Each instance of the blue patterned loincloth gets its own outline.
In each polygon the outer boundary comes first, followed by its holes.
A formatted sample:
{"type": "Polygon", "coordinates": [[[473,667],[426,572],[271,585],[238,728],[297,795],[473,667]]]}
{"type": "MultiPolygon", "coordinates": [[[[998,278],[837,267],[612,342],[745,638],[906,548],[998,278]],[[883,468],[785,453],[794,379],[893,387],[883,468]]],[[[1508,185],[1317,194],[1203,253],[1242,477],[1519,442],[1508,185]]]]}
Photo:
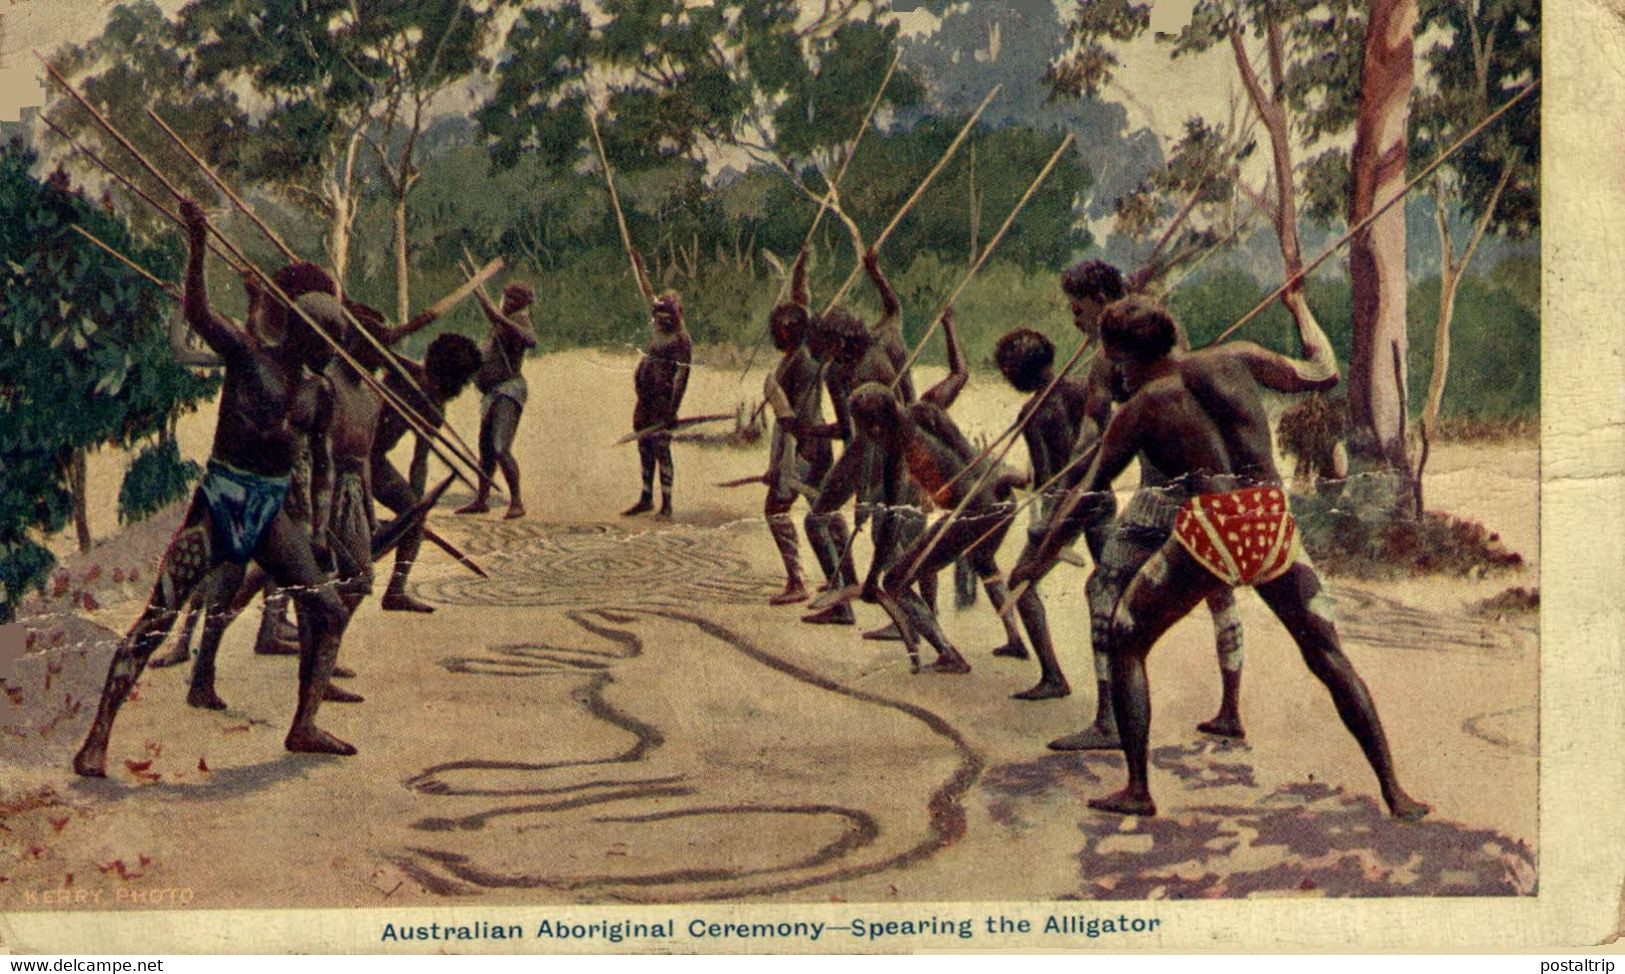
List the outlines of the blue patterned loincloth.
{"type": "Polygon", "coordinates": [[[210,513],[214,545],[225,559],[244,564],[258,547],[266,531],[282,507],[291,485],[291,476],[270,477],[243,471],[211,458],[200,488],[210,513]]]}

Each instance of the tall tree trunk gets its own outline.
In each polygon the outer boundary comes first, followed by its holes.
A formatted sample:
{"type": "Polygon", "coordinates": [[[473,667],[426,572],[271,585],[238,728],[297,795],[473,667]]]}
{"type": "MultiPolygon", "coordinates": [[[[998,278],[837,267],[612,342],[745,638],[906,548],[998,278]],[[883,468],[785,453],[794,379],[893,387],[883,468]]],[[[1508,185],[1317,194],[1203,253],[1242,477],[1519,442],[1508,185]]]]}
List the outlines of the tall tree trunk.
{"type": "Polygon", "coordinates": [[[397,309],[397,322],[406,322],[411,318],[408,254],[407,221],[408,214],[406,192],[397,192],[394,203],[393,219],[394,223],[394,250],[397,309]]]}
{"type": "MultiPolygon", "coordinates": [[[[1351,240],[1350,266],[1353,312],[1353,338],[1349,380],[1351,445],[1357,454],[1412,479],[1407,447],[1406,380],[1403,369],[1394,370],[1394,361],[1405,362],[1407,350],[1405,209],[1401,203],[1381,215],[1351,240]]],[[[1413,81],[1413,37],[1417,16],[1415,0],[1372,0],[1364,48],[1354,143],[1351,154],[1352,190],[1349,218],[1352,225],[1363,220],[1404,186],[1410,97],[1413,81]]],[[[1399,494],[1407,499],[1414,493],[1406,489],[1399,494]]]]}

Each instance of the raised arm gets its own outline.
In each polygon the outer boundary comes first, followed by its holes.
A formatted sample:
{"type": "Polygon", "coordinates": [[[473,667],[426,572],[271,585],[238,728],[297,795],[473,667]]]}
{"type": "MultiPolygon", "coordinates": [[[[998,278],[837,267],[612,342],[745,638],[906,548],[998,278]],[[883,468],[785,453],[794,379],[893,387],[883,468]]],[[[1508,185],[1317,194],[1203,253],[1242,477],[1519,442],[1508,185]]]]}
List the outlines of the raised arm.
{"type": "Polygon", "coordinates": [[[1222,345],[1214,350],[1233,357],[1246,367],[1256,381],[1274,391],[1290,393],[1319,391],[1334,387],[1340,378],[1335,356],[1329,340],[1311,311],[1301,304],[1294,318],[1297,327],[1301,358],[1295,358],[1270,350],[1251,342],[1237,341],[1222,345]]]}
{"type": "Polygon", "coordinates": [[[1336,386],[1341,377],[1328,343],[1318,346],[1307,359],[1295,359],[1248,341],[1234,341],[1213,350],[1242,364],[1259,384],[1274,391],[1286,393],[1300,393],[1326,390],[1336,386]]]}
{"type": "Polygon", "coordinates": [[[953,312],[950,307],[944,311],[941,320],[946,343],[949,372],[947,376],[924,394],[923,398],[944,410],[948,409],[966,385],[968,374],[954,324],[953,312]]]}
{"type": "Polygon", "coordinates": [[[222,358],[212,352],[193,347],[189,340],[191,331],[184,314],[178,310],[171,316],[168,337],[172,355],[177,363],[185,366],[209,368],[223,366],[222,358]]]}
{"type": "Polygon", "coordinates": [[[901,305],[889,281],[879,266],[877,252],[871,247],[864,252],[863,264],[881,299],[883,316],[874,329],[877,333],[884,327],[896,321],[901,314],[901,305]]]}
{"type": "Polygon", "coordinates": [[[635,271],[638,286],[647,303],[652,306],[656,301],[656,294],[648,277],[642,256],[634,250],[630,254],[635,271]]]}
{"type": "Polygon", "coordinates": [[[519,336],[526,348],[533,348],[539,343],[530,322],[525,311],[514,312],[511,316],[503,313],[483,292],[476,292],[476,296],[486,316],[493,326],[507,330],[519,336]]]}
{"type": "Polygon", "coordinates": [[[401,325],[393,327],[383,327],[378,330],[378,336],[382,344],[388,347],[393,347],[405,338],[421,330],[436,321],[440,315],[439,311],[434,309],[428,309],[401,325]]]}
{"type": "Polygon", "coordinates": [[[202,208],[193,200],[182,200],[181,210],[188,237],[189,255],[183,287],[182,309],[186,322],[225,363],[250,354],[253,340],[209,306],[204,275],[204,265],[208,228],[207,220],[202,208]]]}

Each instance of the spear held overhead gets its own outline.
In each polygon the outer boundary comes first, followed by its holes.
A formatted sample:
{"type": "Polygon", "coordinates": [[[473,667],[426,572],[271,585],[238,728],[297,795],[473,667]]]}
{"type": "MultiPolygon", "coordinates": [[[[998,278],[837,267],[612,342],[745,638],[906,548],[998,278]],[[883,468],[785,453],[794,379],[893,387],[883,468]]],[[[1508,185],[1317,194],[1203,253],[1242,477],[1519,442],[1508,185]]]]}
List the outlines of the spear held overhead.
{"type": "Polygon", "coordinates": [[[964,289],[984,265],[1010,228],[1019,214],[1059,162],[1063,154],[1072,144],[1074,136],[1068,133],[1041,170],[1014,206],[1005,220],[944,302],[936,315],[932,316],[930,326],[905,361],[893,383],[894,388],[901,382],[939,326],[943,315],[952,307],[964,289]]]}
{"type": "MultiPolygon", "coordinates": [[[[995,84],[964,124],[936,164],[926,175],[871,244],[869,248],[878,252],[892,233],[955,154],[985,110],[1003,86],[995,84]]],[[[840,301],[855,282],[861,271],[861,261],[853,269],[828,302],[823,313],[827,315],[840,301]]]]}
{"type": "MultiPolygon", "coordinates": [[[[266,292],[278,300],[297,316],[334,351],[338,358],[356,370],[367,384],[395,411],[422,435],[428,429],[426,443],[433,452],[451,467],[454,473],[465,482],[470,482],[438,447],[439,437],[407,406],[396,398],[331,335],[298,304],[292,300],[272,278],[246,258],[240,249],[216,227],[210,224],[207,229],[231,253],[232,257],[257,278],[266,292]]],[[[92,105],[36,50],[35,56],[44,66],[50,77],[95,119],[100,126],[151,174],[179,201],[188,198],[166,177],[98,110],[92,105]]]]}
{"type": "MultiPolygon", "coordinates": [[[[145,113],[256,227],[290,260],[297,260],[298,256],[272,228],[261,219],[251,206],[224,181],[155,110],[149,107],[145,113]]],[[[448,423],[443,432],[432,426],[403,399],[395,395],[380,383],[373,383],[374,387],[421,436],[427,429],[470,468],[479,469],[473,453],[448,423]]],[[[347,325],[356,330],[373,348],[389,368],[394,371],[410,390],[427,401],[428,396],[395,357],[369,329],[361,324],[347,308],[342,308],[347,325]]]]}
{"type": "Polygon", "coordinates": [[[634,247],[614,183],[612,172],[591,105],[588,104],[586,113],[600,160],[624,249],[633,270],[634,279],[647,303],[653,306],[656,296],[634,247]]]}

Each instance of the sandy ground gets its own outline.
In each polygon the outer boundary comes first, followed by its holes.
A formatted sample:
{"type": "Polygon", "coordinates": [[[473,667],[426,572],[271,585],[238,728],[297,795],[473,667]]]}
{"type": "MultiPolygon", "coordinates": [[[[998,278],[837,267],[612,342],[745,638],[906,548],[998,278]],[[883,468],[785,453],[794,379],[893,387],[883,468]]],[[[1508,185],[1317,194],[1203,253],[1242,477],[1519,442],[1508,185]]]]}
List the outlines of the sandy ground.
{"type": "MultiPolygon", "coordinates": [[[[93,708],[114,639],[135,618],[177,511],[118,532],[111,509],[125,458],[99,454],[90,467],[98,547],[65,560],[62,581],[28,610],[33,647],[6,681],[11,712],[0,714],[0,908],[190,905],[195,908],[425,904],[453,897],[489,902],[849,901],[1257,896],[1532,894],[1536,888],[1538,654],[1534,619],[1477,619],[1467,607],[1509,585],[1538,583],[1538,456],[1534,444],[1439,447],[1429,468],[1428,505],[1484,521],[1529,562],[1516,576],[1378,584],[1332,580],[1348,652],[1374,691],[1407,786],[1436,809],[1422,825],[1393,824],[1380,814],[1373,778],[1286,634],[1251,592],[1239,598],[1247,636],[1246,743],[1223,743],[1194,732],[1218,702],[1210,623],[1199,613],[1176,628],[1152,654],[1154,780],[1161,816],[1126,820],[1089,812],[1082,800],[1120,786],[1120,758],[1050,754],[1042,742],[1078,727],[1094,707],[1082,570],[1062,567],[1043,590],[1075,694],[1064,700],[1019,704],[1007,696],[1034,681],[1035,664],[990,657],[1001,631],[987,604],[944,611],[947,630],[975,664],[970,676],[910,675],[901,646],[796,622],[798,610],[767,607],[782,570],[760,518],[761,488],[719,490],[714,482],[760,472],[765,451],[678,446],[676,522],[627,521],[615,516],[638,492],[635,450],[610,444],[629,425],[631,356],[578,351],[533,359],[519,451],[530,518],[516,522],[451,516],[467,492],[450,490],[432,523],[494,570],[483,583],[428,546],[414,581],[440,611],[426,618],[361,609],[343,649],[365,704],[323,708],[322,723],[362,751],[348,760],[286,755],[280,745],[294,703],[295,661],[251,657],[252,624],[232,629],[221,652],[222,714],[185,707],[185,668],[148,671],[115,728],[107,781],[78,781],[66,770],[93,708]]],[[[689,391],[690,412],[718,412],[755,398],[761,376],[700,368],[689,391]]],[[[1014,413],[1017,395],[979,376],[955,410],[971,435],[996,433],[1014,413]]],[[[182,424],[183,452],[204,456],[212,418],[206,410],[182,424]]],[[[472,441],[478,404],[470,394],[452,408],[453,425],[472,441]]],[[[879,625],[880,610],[861,605],[860,622],[879,625]]]]}

